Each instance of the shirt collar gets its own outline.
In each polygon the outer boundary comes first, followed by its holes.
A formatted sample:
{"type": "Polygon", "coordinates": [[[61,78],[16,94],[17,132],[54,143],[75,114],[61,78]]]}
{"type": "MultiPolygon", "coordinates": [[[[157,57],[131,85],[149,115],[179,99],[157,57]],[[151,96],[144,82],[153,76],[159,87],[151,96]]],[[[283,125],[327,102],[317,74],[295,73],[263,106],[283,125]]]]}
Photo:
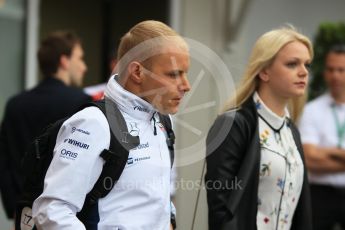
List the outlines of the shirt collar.
{"type": "Polygon", "coordinates": [[[285,120],[290,116],[286,108],[285,110],[285,115],[282,117],[279,116],[267,107],[264,103],[259,96],[257,92],[255,92],[253,96],[253,99],[258,113],[260,118],[262,118],[273,130],[278,131],[284,126],[285,122],[285,120]]]}
{"type": "Polygon", "coordinates": [[[340,109],[338,108],[344,109],[345,107],[345,103],[336,103],[336,102],[333,97],[332,97],[330,93],[326,93],[328,94],[325,94],[327,102],[330,105],[328,106],[334,107],[340,109]]]}
{"type": "Polygon", "coordinates": [[[121,111],[136,119],[141,120],[150,120],[156,111],[151,104],[134,94],[126,90],[119,84],[117,79],[119,75],[113,75],[109,80],[107,84],[105,92],[105,96],[113,100],[121,111]]]}

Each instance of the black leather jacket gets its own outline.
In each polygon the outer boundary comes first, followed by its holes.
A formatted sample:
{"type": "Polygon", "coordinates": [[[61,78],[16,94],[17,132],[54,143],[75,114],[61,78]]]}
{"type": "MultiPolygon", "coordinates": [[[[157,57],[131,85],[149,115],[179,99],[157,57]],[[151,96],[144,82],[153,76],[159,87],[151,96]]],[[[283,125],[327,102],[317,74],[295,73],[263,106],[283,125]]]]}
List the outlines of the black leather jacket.
{"type": "MultiPolygon", "coordinates": [[[[209,216],[209,230],[257,230],[256,224],[257,208],[258,204],[257,200],[259,179],[260,147],[258,125],[258,114],[253,100],[251,96],[243,105],[240,109],[227,112],[218,117],[209,132],[207,139],[207,172],[205,178],[207,193],[207,197],[209,216]]],[[[306,167],[304,169],[304,179],[301,194],[293,217],[291,230],[311,230],[311,213],[309,189],[306,167]]],[[[303,151],[298,130],[290,120],[289,124],[297,147],[304,163],[303,151]]]]}

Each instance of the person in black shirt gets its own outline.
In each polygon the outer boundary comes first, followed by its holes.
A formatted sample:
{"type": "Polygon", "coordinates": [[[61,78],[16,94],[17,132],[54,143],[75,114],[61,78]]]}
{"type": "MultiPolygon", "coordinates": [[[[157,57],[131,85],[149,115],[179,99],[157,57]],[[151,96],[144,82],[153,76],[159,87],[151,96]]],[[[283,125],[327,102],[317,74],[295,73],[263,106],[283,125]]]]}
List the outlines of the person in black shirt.
{"type": "Polygon", "coordinates": [[[34,88],[28,91],[23,92],[10,98],[6,104],[4,117],[0,129],[0,167],[1,173],[0,185],[2,200],[7,216],[10,219],[14,217],[16,201],[21,191],[23,176],[26,173],[21,171],[21,160],[29,143],[48,125],[75,112],[82,104],[91,101],[91,97],[85,94],[82,90],[77,88],[82,84],[83,78],[87,68],[83,58],[83,50],[80,39],[73,32],[65,31],[57,31],[52,33],[42,41],[38,54],[39,63],[44,79],[34,88]]]}

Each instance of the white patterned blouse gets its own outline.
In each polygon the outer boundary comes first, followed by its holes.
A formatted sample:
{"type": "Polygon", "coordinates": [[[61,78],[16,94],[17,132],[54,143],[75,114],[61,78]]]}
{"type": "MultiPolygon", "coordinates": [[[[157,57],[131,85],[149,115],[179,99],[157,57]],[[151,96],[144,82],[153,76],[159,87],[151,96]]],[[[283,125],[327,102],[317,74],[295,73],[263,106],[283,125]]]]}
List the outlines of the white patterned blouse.
{"type": "Polygon", "coordinates": [[[260,172],[258,196],[257,230],[286,230],[290,229],[293,217],[300,195],[302,187],[304,170],[303,163],[293,138],[292,133],[288,125],[287,119],[289,115],[287,109],[284,117],[280,117],[269,109],[262,101],[256,92],[253,97],[259,116],[259,130],[261,149],[260,172]]]}

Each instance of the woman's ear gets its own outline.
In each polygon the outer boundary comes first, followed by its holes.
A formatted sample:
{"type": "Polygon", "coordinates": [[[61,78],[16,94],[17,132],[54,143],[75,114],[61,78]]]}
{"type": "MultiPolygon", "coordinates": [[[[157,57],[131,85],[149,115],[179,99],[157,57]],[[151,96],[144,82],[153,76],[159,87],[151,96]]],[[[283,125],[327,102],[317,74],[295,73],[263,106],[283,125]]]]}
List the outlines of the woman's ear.
{"type": "Polygon", "coordinates": [[[134,61],[130,63],[128,67],[129,71],[129,75],[130,79],[134,81],[135,83],[140,84],[142,82],[143,78],[143,68],[141,64],[138,62],[134,61]]]}
{"type": "Polygon", "coordinates": [[[263,82],[267,82],[271,79],[270,78],[269,72],[267,68],[265,68],[261,70],[258,75],[261,81],[262,80],[263,82]]]}

